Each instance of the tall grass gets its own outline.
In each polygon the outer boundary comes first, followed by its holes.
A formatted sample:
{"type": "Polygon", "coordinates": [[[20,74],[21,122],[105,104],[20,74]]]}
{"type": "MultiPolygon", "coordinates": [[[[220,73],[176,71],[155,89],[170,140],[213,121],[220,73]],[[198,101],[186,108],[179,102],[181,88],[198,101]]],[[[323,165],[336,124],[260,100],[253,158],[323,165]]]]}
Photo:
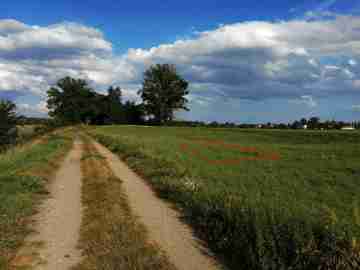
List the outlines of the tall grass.
{"type": "Polygon", "coordinates": [[[100,127],[90,131],[95,138],[115,152],[133,168],[151,182],[158,194],[176,203],[182,210],[187,221],[193,225],[198,235],[209,243],[210,247],[234,269],[360,269],[359,229],[356,200],[360,187],[358,186],[360,153],[359,145],[360,133],[349,134],[338,132],[323,133],[319,132],[267,131],[250,131],[173,128],[113,127],[100,127]],[[233,158],[240,154],[235,151],[209,147],[205,149],[188,139],[196,137],[214,139],[278,152],[282,159],[278,161],[247,161],[232,165],[211,165],[188,152],[182,152],[178,146],[187,142],[193,148],[198,148],[209,158],[215,159],[233,158]]]}

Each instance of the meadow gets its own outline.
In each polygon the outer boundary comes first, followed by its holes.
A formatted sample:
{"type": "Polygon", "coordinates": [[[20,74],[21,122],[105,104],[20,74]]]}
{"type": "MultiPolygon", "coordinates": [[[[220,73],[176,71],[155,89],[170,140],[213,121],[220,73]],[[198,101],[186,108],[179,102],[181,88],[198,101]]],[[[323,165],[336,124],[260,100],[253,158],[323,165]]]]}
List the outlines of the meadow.
{"type": "Polygon", "coordinates": [[[0,254],[0,269],[8,269],[10,261],[14,257],[16,250],[22,243],[25,237],[29,232],[28,224],[30,216],[35,213],[37,204],[42,196],[46,195],[45,185],[57,167],[58,162],[71,146],[71,139],[62,133],[56,134],[49,134],[41,138],[38,138],[36,142],[30,141],[20,146],[12,147],[0,155],[0,254]]]}
{"type": "Polygon", "coordinates": [[[237,269],[355,269],[359,268],[360,242],[360,215],[358,201],[360,173],[360,132],[326,131],[265,130],[156,127],[124,126],[101,126],[87,130],[92,136],[115,152],[135,170],[150,182],[159,195],[171,201],[182,210],[185,220],[193,226],[197,234],[208,243],[210,247],[230,268],[237,269]]]}

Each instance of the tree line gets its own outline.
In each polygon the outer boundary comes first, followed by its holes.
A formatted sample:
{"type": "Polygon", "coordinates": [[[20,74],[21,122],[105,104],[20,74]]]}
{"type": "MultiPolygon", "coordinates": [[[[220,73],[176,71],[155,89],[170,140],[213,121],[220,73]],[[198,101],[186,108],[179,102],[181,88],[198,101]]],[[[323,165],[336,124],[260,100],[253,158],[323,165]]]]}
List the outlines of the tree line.
{"type": "Polygon", "coordinates": [[[144,74],[144,78],[142,86],[138,93],[143,101],[139,104],[129,101],[123,102],[122,97],[122,91],[120,87],[109,87],[106,94],[101,94],[91,88],[85,80],[66,77],[58,81],[56,85],[47,91],[48,96],[47,105],[51,117],[64,123],[82,123],[99,125],[106,124],[142,124],[146,119],[155,124],[165,124],[173,119],[175,111],[181,109],[187,110],[186,106],[187,101],[185,97],[189,92],[187,91],[188,83],[177,72],[175,66],[167,64],[162,65],[158,64],[150,67],[144,74]]]}

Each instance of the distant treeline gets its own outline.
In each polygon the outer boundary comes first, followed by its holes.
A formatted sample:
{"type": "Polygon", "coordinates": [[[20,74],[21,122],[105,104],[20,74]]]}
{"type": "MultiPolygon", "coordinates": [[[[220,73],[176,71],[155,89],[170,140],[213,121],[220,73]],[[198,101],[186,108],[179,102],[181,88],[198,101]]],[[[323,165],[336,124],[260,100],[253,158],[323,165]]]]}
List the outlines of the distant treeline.
{"type": "Polygon", "coordinates": [[[220,122],[214,121],[210,122],[196,121],[171,121],[166,124],[169,126],[197,127],[225,128],[252,128],[275,129],[340,129],[344,127],[352,127],[356,129],[360,129],[360,121],[348,122],[341,121],[329,120],[321,122],[318,117],[313,117],[309,119],[305,119],[297,120],[291,123],[270,123],[272,122],[257,124],[239,123],[225,122],[220,122]]]}

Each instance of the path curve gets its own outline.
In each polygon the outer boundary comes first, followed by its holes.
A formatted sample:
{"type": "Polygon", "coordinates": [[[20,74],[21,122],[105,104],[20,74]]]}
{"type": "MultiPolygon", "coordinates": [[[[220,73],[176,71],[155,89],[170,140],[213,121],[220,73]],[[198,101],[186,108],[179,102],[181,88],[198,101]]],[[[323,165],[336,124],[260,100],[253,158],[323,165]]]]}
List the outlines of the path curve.
{"type": "Polygon", "coordinates": [[[25,239],[25,245],[20,250],[14,261],[13,266],[16,268],[28,267],[32,269],[51,270],[67,270],[79,262],[81,258],[81,253],[77,246],[79,237],[82,213],[81,208],[81,171],[80,164],[82,149],[82,144],[80,140],[75,140],[74,145],[49,185],[50,197],[43,202],[39,208],[39,212],[34,217],[33,229],[35,231],[25,239]]]}
{"type": "Polygon", "coordinates": [[[94,141],[93,143],[100,154],[106,158],[116,177],[123,181],[123,186],[128,197],[129,203],[135,215],[139,217],[140,221],[144,224],[148,231],[149,239],[159,245],[163,251],[165,251],[171,262],[175,265],[178,270],[215,270],[221,268],[212,257],[208,256],[209,252],[200,243],[200,241],[194,238],[191,228],[180,221],[180,214],[168,204],[156,196],[150,187],[123,162],[114,154],[105,147],[94,141]]]}

